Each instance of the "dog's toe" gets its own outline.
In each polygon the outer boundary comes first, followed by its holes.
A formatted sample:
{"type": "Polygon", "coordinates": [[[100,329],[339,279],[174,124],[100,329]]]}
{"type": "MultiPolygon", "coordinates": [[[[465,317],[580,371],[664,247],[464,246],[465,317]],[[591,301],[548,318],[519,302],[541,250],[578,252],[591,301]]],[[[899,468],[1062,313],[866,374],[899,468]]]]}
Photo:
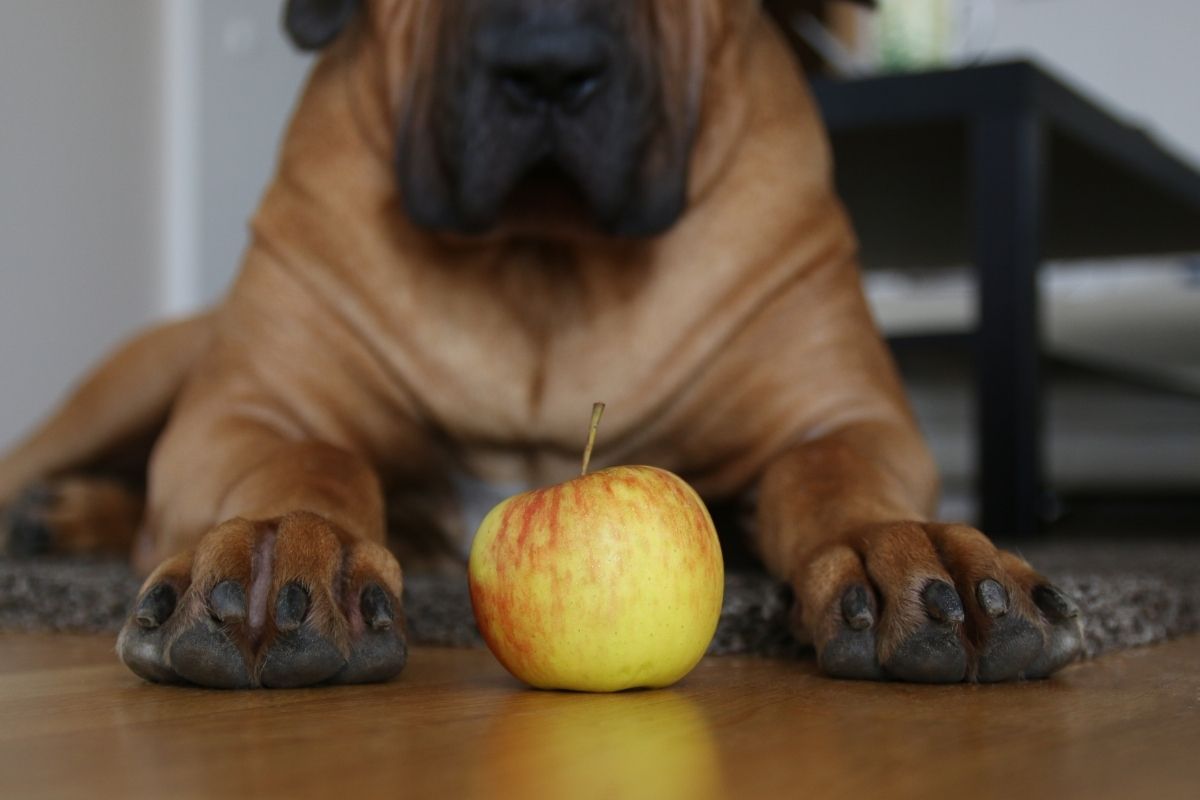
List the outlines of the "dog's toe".
{"type": "Polygon", "coordinates": [[[1077,658],[1084,648],[1080,608],[1063,592],[1045,581],[1027,562],[1010,552],[998,550],[981,532],[964,526],[904,522],[873,526],[840,543],[817,551],[801,573],[804,579],[795,586],[803,633],[814,643],[821,670],[832,677],[872,679],[889,678],[913,682],[950,683],[971,680],[990,682],[1045,677],[1077,658]]]}
{"type": "Polygon", "coordinates": [[[168,649],[183,622],[180,608],[184,605],[186,590],[189,585],[190,555],[185,554],[170,560],[159,567],[146,583],[118,637],[117,652],[122,662],[136,674],[146,680],[158,683],[173,683],[182,680],[169,663],[168,649]]]}
{"type": "Polygon", "coordinates": [[[986,619],[987,630],[978,654],[976,677],[981,682],[994,682],[1012,679],[1019,676],[1038,656],[1043,647],[1043,636],[1037,625],[1015,609],[1011,608],[1008,593],[998,581],[989,578],[980,582],[976,591],[977,602],[986,619]]]}
{"type": "Polygon", "coordinates": [[[122,630],[118,643],[118,653],[121,660],[129,669],[144,680],[155,683],[173,683],[179,680],[177,675],[167,666],[162,642],[163,638],[160,634],[138,630],[122,630]]]}
{"type": "Polygon", "coordinates": [[[396,618],[395,605],[384,589],[376,583],[369,583],[361,592],[359,605],[362,621],[362,630],[352,646],[350,658],[344,669],[333,680],[337,683],[366,683],[386,681],[400,673],[406,664],[408,655],[406,639],[401,626],[396,618]]]}
{"type": "Polygon", "coordinates": [[[891,676],[904,681],[927,683],[952,683],[961,681],[966,677],[968,664],[966,651],[959,640],[958,633],[953,627],[940,624],[928,623],[904,639],[884,665],[885,671],[891,676]]]}
{"type": "Polygon", "coordinates": [[[291,688],[312,685],[327,681],[343,669],[347,662],[336,645],[308,618],[312,600],[307,590],[297,582],[290,582],[278,591],[275,606],[275,626],[278,632],[265,654],[260,673],[260,681],[263,686],[274,688],[291,688]]]}
{"type": "Polygon", "coordinates": [[[90,554],[104,552],[116,555],[128,552],[142,514],[142,499],[139,493],[118,480],[88,476],[67,476],[31,485],[11,500],[0,517],[0,550],[14,557],[30,557],[51,554],[90,554]]]}
{"type": "Polygon", "coordinates": [[[260,681],[263,686],[271,688],[291,688],[314,685],[328,681],[336,675],[345,667],[347,662],[333,643],[310,624],[303,624],[294,630],[278,635],[267,651],[260,673],[260,681]]]}
{"type": "Polygon", "coordinates": [[[179,679],[168,666],[164,646],[165,636],[162,627],[172,616],[177,604],[177,593],[174,587],[166,583],[160,583],[155,585],[140,598],[129,621],[125,625],[118,639],[117,649],[120,658],[134,673],[146,680],[159,683],[169,683],[179,679]]]}
{"type": "Polygon", "coordinates": [[[195,553],[183,553],[160,567],[146,584],[121,634],[119,649],[122,660],[139,676],[155,682],[181,681],[212,688],[289,688],[330,683],[361,683],[388,680],[400,672],[408,659],[400,609],[401,574],[393,556],[382,546],[353,538],[316,515],[301,512],[258,523],[236,518],[219,526],[203,538],[195,553]]]}
{"type": "Polygon", "coordinates": [[[1028,621],[1015,617],[1004,620],[993,627],[987,642],[980,654],[976,678],[981,682],[995,682],[1015,679],[1022,675],[1037,658],[1043,647],[1042,636],[1036,627],[1028,621]]]}
{"type": "Polygon", "coordinates": [[[900,641],[884,664],[884,669],[889,675],[905,681],[932,683],[949,683],[962,681],[966,676],[968,668],[968,655],[961,636],[961,626],[965,619],[965,612],[961,600],[951,585],[941,580],[930,581],[921,594],[928,619],[900,641]]]}
{"type": "Polygon", "coordinates": [[[848,679],[870,680],[883,678],[882,671],[876,659],[875,619],[869,590],[862,585],[854,585],[847,589],[841,598],[841,617],[835,633],[819,648],[818,662],[823,672],[832,677],[848,679]]]}
{"type": "Polygon", "coordinates": [[[1046,636],[1041,650],[1024,671],[1024,676],[1030,678],[1041,678],[1046,677],[1075,660],[1082,654],[1084,645],[1082,614],[1077,604],[1058,588],[1047,584],[1041,584],[1033,590],[1032,596],[1043,616],[1046,627],[1046,636]]]}
{"type": "Polygon", "coordinates": [[[241,651],[218,620],[204,616],[177,636],[169,648],[168,661],[173,671],[181,678],[193,684],[212,688],[233,689],[250,688],[253,684],[252,676],[241,651]]]}

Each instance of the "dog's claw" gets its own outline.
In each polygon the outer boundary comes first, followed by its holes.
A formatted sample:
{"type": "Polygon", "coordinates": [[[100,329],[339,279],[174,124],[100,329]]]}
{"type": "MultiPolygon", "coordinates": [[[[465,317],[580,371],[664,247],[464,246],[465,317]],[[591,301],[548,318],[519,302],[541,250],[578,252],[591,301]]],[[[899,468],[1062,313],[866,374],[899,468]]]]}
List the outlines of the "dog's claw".
{"type": "Polygon", "coordinates": [[[378,631],[390,629],[394,622],[394,614],[391,607],[391,603],[383,589],[376,584],[370,584],[363,590],[360,605],[364,621],[374,630],[378,631]]]}
{"type": "Polygon", "coordinates": [[[940,622],[951,623],[962,623],[965,619],[965,612],[961,600],[953,586],[943,580],[933,580],[928,584],[923,593],[925,609],[931,618],[940,622]]]}
{"type": "Polygon", "coordinates": [[[1033,589],[1032,594],[1034,600],[1038,607],[1053,621],[1060,622],[1080,617],[1080,610],[1077,604],[1057,587],[1049,584],[1043,584],[1033,589]]]}
{"type": "Polygon", "coordinates": [[[245,592],[240,583],[232,580],[227,580],[216,585],[210,594],[210,606],[217,619],[226,624],[237,624],[245,621],[247,609],[245,592]]]}
{"type": "Polygon", "coordinates": [[[870,628],[874,621],[866,590],[862,585],[854,585],[843,594],[841,605],[842,615],[848,626],[854,630],[861,631],[870,628]]]}
{"type": "Polygon", "coordinates": [[[300,627],[308,610],[309,604],[308,592],[298,583],[293,582],[286,585],[280,590],[277,598],[275,618],[276,626],[281,632],[289,632],[294,631],[300,627]]]}
{"type": "Polygon", "coordinates": [[[992,579],[984,579],[977,585],[976,596],[980,606],[988,616],[994,618],[1007,614],[1009,601],[1007,593],[1003,586],[998,582],[992,579]]]}
{"type": "Polygon", "coordinates": [[[149,630],[159,627],[171,616],[175,609],[177,601],[176,591],[167,583],[160,583],[147,592],[140,600],[135,610],[135,617],[137,625],[143,629],[149,630]]]}

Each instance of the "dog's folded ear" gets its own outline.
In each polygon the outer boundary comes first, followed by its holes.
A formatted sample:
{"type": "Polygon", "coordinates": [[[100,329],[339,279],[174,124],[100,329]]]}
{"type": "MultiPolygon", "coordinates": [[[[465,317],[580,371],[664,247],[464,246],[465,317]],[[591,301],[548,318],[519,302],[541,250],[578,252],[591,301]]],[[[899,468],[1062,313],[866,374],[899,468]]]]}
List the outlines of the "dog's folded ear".
{"type": "Polygon", "coordinates": [[[316,51],[334,40],[349,21],[359,4],[359,0],[287,0],[284,7],[283,27],[297,48],[307,51],[316,51]]]}

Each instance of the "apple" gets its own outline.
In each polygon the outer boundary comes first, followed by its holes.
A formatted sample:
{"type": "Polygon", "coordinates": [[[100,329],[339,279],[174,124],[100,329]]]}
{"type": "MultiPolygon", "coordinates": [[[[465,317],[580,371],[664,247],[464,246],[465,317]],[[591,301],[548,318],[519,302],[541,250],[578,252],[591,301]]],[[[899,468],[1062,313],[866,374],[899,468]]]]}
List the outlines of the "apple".
{"type": "Polygon", "coordinates": [[[688,673],[702,657],[716,629],[723,598],[724,578],[720,545],[710,515],[697,493],[677,475],[652,466],[619,466],[592,473],[586,470],[604,404],[595,404],[581,475],[564,483],[519,494],[502,501],[483,519],[472,546],[468,569],[471,598],[478,626],[490,649],[509,672],[534,687],[598,692],[671,685],[688,673]]]}

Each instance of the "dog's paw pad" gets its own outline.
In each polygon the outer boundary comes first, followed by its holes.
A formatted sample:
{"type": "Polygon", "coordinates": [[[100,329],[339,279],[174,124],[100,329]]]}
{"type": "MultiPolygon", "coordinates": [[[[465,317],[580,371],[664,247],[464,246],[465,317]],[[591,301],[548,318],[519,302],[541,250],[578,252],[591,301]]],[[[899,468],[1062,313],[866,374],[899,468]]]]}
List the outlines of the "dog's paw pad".
{"type": "Polygon", "coordinates": [[[267,651],[260,674],[260,681],[263,686],[273,688],[292,688],[313,685],[326,682],[342,671],[347,662],[338,649],[330,640],[309,624],[303,624],[291,631],[278,635],[267,651]]]}
{"type": "Polygon", "coordinates": [[[979,651],[976,678],[981,682],[993,682],[1007,680],[1021,674],[1038,656],[1044,645],[1042,633],[1034,623],[1019,613],[1010,613],[1010,601],[1008,593],[1000,583],[992,579],[985,579],[978,584],[976,594],[978,606],[990,621],[986,628],[986,635],[979,651]]]}
{"type": "Polygon", "coordinates": [[[179,677],[191,683],[212,688],[235,689],[250,688],[254,683],[241,651],[224,629],[219,621],[208,617],[202,617],[178,635],[170,645],[168,659],[170,666],[179,677]]]}

